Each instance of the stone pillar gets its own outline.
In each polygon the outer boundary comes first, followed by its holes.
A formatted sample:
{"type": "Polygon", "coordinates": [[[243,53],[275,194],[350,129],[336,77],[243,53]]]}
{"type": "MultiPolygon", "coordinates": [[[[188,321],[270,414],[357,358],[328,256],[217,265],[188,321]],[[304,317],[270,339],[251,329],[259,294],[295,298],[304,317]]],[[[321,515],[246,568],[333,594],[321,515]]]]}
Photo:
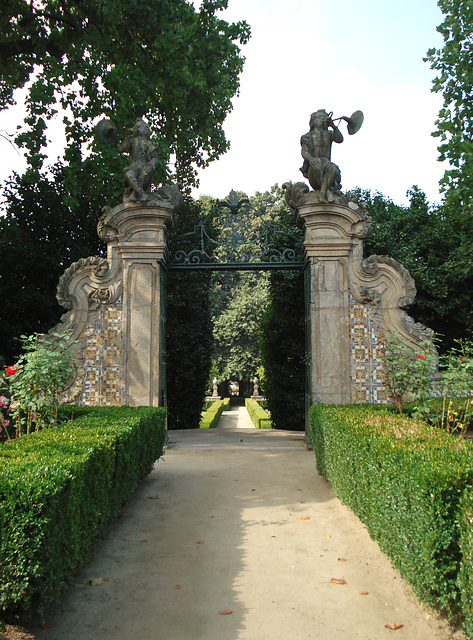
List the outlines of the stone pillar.
{"type": "Polygon", "coordinates": [[[72,337],[79,342],[79,371],[66,399],[85,404],[147,406],[159,406],[164,378],[162,357],[163,343],[161,312],[163,304],[162,272],[167,255],[166,242],[166,228],[171,222],[174,209],[172,202],[164,200],[160,202],[127,203],[107,210],[98,224],[98,234],[107,244],[107,258],[86,258],[71,266],[62,277],[58,289],[59,302],[70,309],[56,330],[71,329],[72,337]]]}
{"type": "Polygon", "coordinates": [[[306,320],[309,331],[307,337],[309,343],[310,403],[386,402],[386,396],[384,387],[380,340],[381,335],[395,334],[407,348],[417,352],[424,337],[431,335],[431,331],[408,316],[403,308],[413,302],[416,292],[414,280],[403,266],[390,257],[376,255],[363,259],[363,238],[371,231],[371,219],[366,209],[340,195],[328,194],[328,201],[321,201],[320,192],[310,191],[304,183],[286,183],[286,199],[289,205],[296,210],[298,221],[304,230],[304,250],[311,277],[306,280],[306,320]]]}
{"type": "Polygon", "coordinates": [[[318,202],[318,198],[310,198],[308,193],[306,203],[298,207],[298,217],[305,230],[304,251],[310,266],[310,290],[307,294],[310,307],[311,401],[316,402],[344,404],[351,401],[349,320],[349,262],[353,254],[354,238],[359,238],[365,229],[365,221],[358,206],[352,207],[333,203],[329,204],[318,202]]]}
{"type": "Polygon", "coordinates": [[[166,255],[165,228],[171,221],[173,210],[172,206],[148,207],[142,206],[125,207],[118,211],[115,209],[112,217],[105,222],[109,229],[113,224],[116,231],[116,244],[114,248],[122,260],[123,287],[123,312],[124,402],[132,406],[158,406],[162,384],[162,366],[161,303],[161,272],[166,255]]]}

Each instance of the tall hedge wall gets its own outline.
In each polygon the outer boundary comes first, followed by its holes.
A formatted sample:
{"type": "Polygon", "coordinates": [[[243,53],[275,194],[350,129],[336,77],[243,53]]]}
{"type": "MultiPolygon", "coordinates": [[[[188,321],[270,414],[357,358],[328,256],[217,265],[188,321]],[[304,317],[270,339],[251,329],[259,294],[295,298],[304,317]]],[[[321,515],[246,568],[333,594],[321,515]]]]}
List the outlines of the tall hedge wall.
{"type": "Polygon", "coordinates": [[[340,406],[314,405],[310,411],[310,430],[319,472],[331,482],[337,494],[362,520],[370,533],[420,598],[453,616],[463,613],[471,626],[472,578],[472,539],[471,525],[473,509],[471,490],[473,483],[473,445],[425,424],[392,413],[385,409],[366,406],[340,406]]]}
{"type": "Polygon", "coordinates": [[[98,409],[62,425],[28,435],[0,446],[0,619],[16,619],[27,620],[50,605],[72,580],[76,571],[89,557],[96,541],[105,535],[108,525],[131,495],[140,481],[150,472],[155,461],[162,453],[166,437],[165,410],[161,408],[112,407],[98,409]]]}

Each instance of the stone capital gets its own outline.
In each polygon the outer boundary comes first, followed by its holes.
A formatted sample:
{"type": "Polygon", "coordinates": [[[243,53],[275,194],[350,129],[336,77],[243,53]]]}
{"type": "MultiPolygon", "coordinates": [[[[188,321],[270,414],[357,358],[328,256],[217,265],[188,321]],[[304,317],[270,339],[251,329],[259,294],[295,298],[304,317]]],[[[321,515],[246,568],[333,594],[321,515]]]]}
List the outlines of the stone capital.
{"type": "Polygon", "coordinates": [[[371,228],[371,221],[363,209],[353,202],[347,204],[329,203],[322,203],[312,196],[313,192],[309,192],[302,198],[297,208],[297,215],[298,223],[305,229],[305,238],[304,245],[306,258],[335,257],[347,257],[355,247],[361,247],[363,238],[368,234],[371,228]]]}
{"type": "Polygon", "coordinates": [[[158,204],[134,203],[121,204],[113,208],[107,208],[98,223],[98,234],[100,238],[108,243],[109,255],[118,252],[123,259],[134,259],[138,257],[150,261],[162,261],[166,255],[166,229],[171,225],[175,208],[171,203],[163,202],[158,204]]]}

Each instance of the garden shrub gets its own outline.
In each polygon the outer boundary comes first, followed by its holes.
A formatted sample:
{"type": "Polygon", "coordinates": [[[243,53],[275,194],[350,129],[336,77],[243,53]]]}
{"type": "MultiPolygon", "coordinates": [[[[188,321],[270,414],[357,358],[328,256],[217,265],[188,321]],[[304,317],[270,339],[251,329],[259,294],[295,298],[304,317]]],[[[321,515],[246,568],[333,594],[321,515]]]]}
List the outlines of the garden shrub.
{"type": "Polygon", "coordinates": [[[271,428],[271,417],[260,405],[256,400],[249,398],[245,398],[245,405],[251,419],[255,427],[262,429],[271,428]]]}
{"type": "Polygon", "coordinates": [[[467,489],[463,498],[460,522],[460,531],[461,567],[458,581],[461,597],[462,610],[465,617],[463,627],[466,638],[473,639],[473,488],[467,489]]]}
{"type": "Polygon", "coordinates": [[[208,409],[202,413],[202,417],[200,423],[200,428],[215,428],[217,425],[223,412],[229,410],[230,406],[230,398],[225,398],[221,400],[214,401],[208,409]]]}
{"type": "Polygon", "coordinates": [[[454,616],[460,613],[460,594],[457,582],[461,559],[459,522],[463,492],[473,484],[473,448],[466,442],[431,426],[393,413],[388,410],[365,405],[349,406],[314,405],[310,410],[311,439],[316,456],[318,471],[331,482],[340,499],[351,508],[367,527],[368,531],[422,600],[454,616]]]}
{"type": "Polygon", "coordinates": [[[162,453],[166,435],[165,408],[100,407],[76,419],[4,444],[0,447],[0,463],[2,470],[0,477],[0,618],[27,620],[46,609],[72,580],[76,572],[90,556],[95,542],[104,536],[108,525],[118,514],[121,507],[132,495],[139,482],[150,472],[155,461],[162,453]]]}

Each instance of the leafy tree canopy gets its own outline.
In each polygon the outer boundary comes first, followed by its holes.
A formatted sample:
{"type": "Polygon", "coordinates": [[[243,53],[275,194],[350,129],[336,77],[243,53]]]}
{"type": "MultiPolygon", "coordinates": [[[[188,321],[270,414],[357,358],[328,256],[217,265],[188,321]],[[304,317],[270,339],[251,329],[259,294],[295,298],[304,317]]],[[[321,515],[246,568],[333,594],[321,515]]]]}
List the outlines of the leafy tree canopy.
{"type": "MultiPolygon", "coordinates": [[[[261,365],[260,344],[260,328],[268,300],[268,287],[270,278],[267,272],[223,271],[213,275],[211,296],[214,340],[213,360],[218,370],[218,379],[235,378],[248,381],[252,379],[261,365]]],[[[229,252],[232,256],[231,261],[246,260],[269,261],[268,255],[275,256],[274,251],[278,251],[282,254],[285,249],[294,249],[298,243],[294,236],[300,236],[300,231],[294,228],[294,213],[289,213],[292,224],[287,225],[286,217],[288,208],[284,200],[284,190],[274,185],[269,191],[258,193],[249,198],[243,193],[236,194],[239,202],[245,201],[249,203],[249,211],[245,213],[245,206],[233,215],[234,226],[231,234],[228,227],[221,228],[222,218],[217,215],[215,219],[215,232],[220,244],[215,246],[215,254],[227,261],[228,245],[238,244],[237,240],[245,242],[229,252]]],[[[211,210],[215,203],[207,199],[202,201],[211,210]]]]}
{"type": "MultiPolygon", "coordinates": [[[[166,336],[168,429],[198,428],[202,412],[211,362],[212,340],[212,330],[210,312],[210,287],[211,275],[209,271],[171,271],[167,275],[167,325],[166,336]]],[[[168,236],[168,244],[171,254],[178,248],[189,251],[193,246],[191,236],[181,238],[181,234],[189,234],[204,215],[200,204],[187,197],[183,206],[175,215],[175,223],[168,236]]]]}
{"type": "Polygon", "coordinates": [[[21,344],[17,339],[19,335],[49,331],[59,320],[64,311],[58,304],[55,296],[59,278],[67,267],[80,258],[104,253],[104,245],[97,236],[96,227],[100,210],[96,203],[90,201],[87,192],[78,193],[78,207],[72,208],[66,204],[62,166],[55,166],[49,179],[44,177],[33,183],[18,176],[7,185],[4,194],[6,200],[5,215],[0,217],[0,292],[2,300],[0,315],[0,353],[9,363],[19,355],[21,344]]]}
{"type": "Polygon", "coordinates": [[[433,83],[433,91],[443,94],[444,104],[436,122],[437,130],[433,135],[440,138],[439,150],[440,160],[449,162],[450,166],[440,182],[457,204],[462,206],[469,205],[473,192],[473,97],[472,93],[473,81],[473,3],[462,0],[439,0],[438,4],[444,16],[444,22],[437,28],[445,40],[442,49],[429,49],[426,59],[438,74],[433,83]]]}
{"type": "MultiPolygon", "coordinates": [[[[26,148],[30,169],[37,171],[41,168],[47,143],[47,123],[60,111],[63,115],[67,139],[65,164],[73,166],[84,152],[97,156],[97,165],[111,166],[102,157],[104,144],[93,139],[93,125],[103,116],[113,118],[122,136],[137,117],[145,117],[160,142],[160,164],[156,180],[165,181],[169,159],[174,158],[176,178],[188,185],[196,184],[196,168],[205,166],[229,148],[221,123],[232,108],[231,99],[239,89],[239,77],[243,64],[240,48],[249,38],[249,26],[244,22],[230,24],[216,16],[216,12],[227,6],[227,0],[204,0],[197,12],[189,0],[41,0],[5,0],[0,17],[0,109],[14,104],[14,90],[26,85],[28,89],[26,121],[15,141],[26,148]]],[[[105,152],[115,158],[115,165],[120,165],[118,147],[105,152]]]]}
{"type": "Polygon", "coordinates": [[[218,368],[220,381],[226,379],[252,380],[261,364],[261,360],[259,344],[260,336],[260,326],[268,298],[268,273],[248,272],[215,273],[212,287],[214,348],[213,359],[218,368]],[[224,299],[225,303],[221,304],[224,299]]]}
{"type": "Polygon", "coordinates": [[[444,39],[443,48],[429,50],[426,58],[438,75],[433,82],[433,91],[443,94],[444,103],[436,122],[437,130],[433,135],[440,138],[439,150],[441,159],[449,161],[449,167],[440,183],[446,193],[446,202],[450,215],[455,222],[456,232],[461,241],[455,249],[450,261],[459,278],[469,279],[473,277],[473,89],[473,3],[460,0],[439,0],[438,4],[444,16],[443,22],[438,28],[444,39]]]}

